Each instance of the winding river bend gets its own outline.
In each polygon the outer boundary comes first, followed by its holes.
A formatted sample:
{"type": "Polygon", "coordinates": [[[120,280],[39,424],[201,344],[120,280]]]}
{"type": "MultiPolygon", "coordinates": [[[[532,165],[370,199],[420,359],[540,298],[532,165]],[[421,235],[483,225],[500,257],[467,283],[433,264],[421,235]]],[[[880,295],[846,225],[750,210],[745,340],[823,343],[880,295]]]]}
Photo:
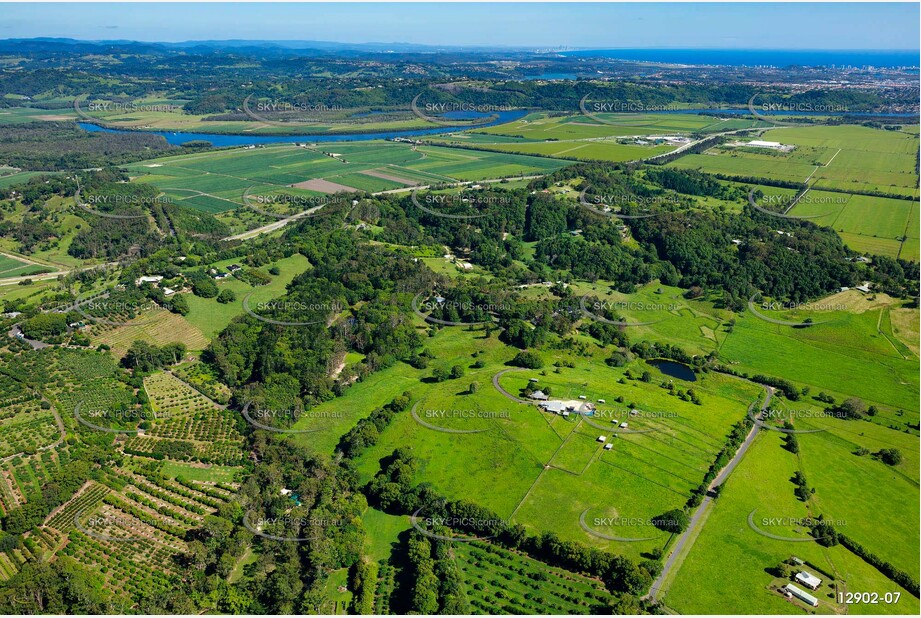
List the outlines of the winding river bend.
{"type": "MultiPolygon", "coordinates": [[[[400,130],[366,133],[336,134],[263,135],[246,135],[159,131],[141,131],[107,128],[88,122],[78,122],[81,128],[90,132],[127,133],[140,133],[163,136],[171,145],[180,145],[192,141],[208,141],[215,147],[229,147],[278,143],[321,142],[346,142],[391,139],[401,137],[414,137],[455,132],[473,128],[480,128],[513,122],[525,116],[529,110],[495,111],[496,118],[492,121],[474,126],[440,126],[428,129],[400,130]]],[[[468,119],[464,117],[456,120],[468,119]]]]}

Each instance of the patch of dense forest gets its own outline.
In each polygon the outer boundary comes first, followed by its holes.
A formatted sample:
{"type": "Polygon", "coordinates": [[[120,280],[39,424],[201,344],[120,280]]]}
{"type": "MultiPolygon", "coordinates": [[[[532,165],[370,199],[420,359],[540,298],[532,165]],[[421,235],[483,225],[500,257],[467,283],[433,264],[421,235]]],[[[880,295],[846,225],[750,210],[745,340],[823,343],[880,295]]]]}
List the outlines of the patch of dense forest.
{"type": "Polygon", "coordinates": [[[30,170],[49,171],[76,170],[122,164],[150,158],[174,150],[178,151],[183,149],[169,145],[161,136],[135,132],[129,133],[87,132],[71,122],[36,121],[28,123],[4,125],[0,135],[0,162],[10,166],[30,170]]]}

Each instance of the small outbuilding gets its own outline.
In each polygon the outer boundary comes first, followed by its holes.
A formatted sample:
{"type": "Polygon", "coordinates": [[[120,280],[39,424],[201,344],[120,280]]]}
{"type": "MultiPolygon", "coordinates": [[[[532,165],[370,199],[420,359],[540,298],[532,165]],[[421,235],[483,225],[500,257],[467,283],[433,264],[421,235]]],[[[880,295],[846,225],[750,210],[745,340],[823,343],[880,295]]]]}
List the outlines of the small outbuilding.
{"type": "Polygon", "coordinates": [[[606,436],[602,435],[597,438],[597,441],[602,443],[606,442],[606,436]]]}
{"type": "Polygon", "coordinates": [[[786,584],[783,589],[787,594],[797,598],[800,600],[813,607],[818,607],[818,600],[813,596],[804,591],[792,584],[786,584]]]}

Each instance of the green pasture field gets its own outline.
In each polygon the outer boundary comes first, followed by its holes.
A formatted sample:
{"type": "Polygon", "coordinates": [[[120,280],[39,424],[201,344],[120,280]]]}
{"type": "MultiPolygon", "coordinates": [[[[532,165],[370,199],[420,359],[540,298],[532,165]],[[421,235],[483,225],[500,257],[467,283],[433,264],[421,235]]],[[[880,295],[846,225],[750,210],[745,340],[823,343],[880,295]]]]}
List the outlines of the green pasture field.
{"type": "MultiPolygon", "coordinates": [[[[279,126],[254,119],[236,120],[207,120],[212,114],[188,114],[180,110],[153,109],[111,110],[89,110],[85,103],[83,109],[85,114],[116,128],[144,130],[177,131],[229,134],[284,135],[303,133],[318,134],[361,133],[433,128],[433,124],[415,116],[407,109],[402,109],[402,118],[383,120],[368,118],[353,118],[354,114],[364,109],[343,110],[335,113],[327,113],[317,122],[292,122],[279,126]]],[[[152,96],[134,101],[138,106],[172,104],[180,107],[185,101],[152,96]]],[[[62,110],[75,117],[73,109],[62,110]]]]}
{"type": "MultiPolygon", "coordinates": [[[[448,429],[481,431],[463,434],[447,433],[421,424],[408,411],[395,418],[376,444],[359,457],[356,464],[362,479],[369,479],[379,468],[378,460],[399,446],[410,446],[423,463],[418,478],[451,498],[468,498],[536,532],[552,530],[562,537],[608,547],[611,543],[585,533],[577,521],[582,510],[604,508],[611,501],[596,502],[610,485],[621,487],[615,507],[623,516],[649,518],[683,504],[701,480],[731,425],[744,417],[746,409],[762,390],[740,380],[712,374],[694,386],[706,403],[703,407],[679,400],[660,387],[661,373],[650,385],[637,381],[615,384],[624,371],[607,368],[599,358],[577,360],[575,369],[514,372],[504,375],[500,383],[513,394],[533,376],[552,387],[555,397],[575,399],[581,391],[593,400],[606,397],[610,405],[590,425],[587,419],[565,418],[540,411],[535,406],[509,401],[492,387],[492,378],[515,352],[494,339],[483,340],[481,332],[453,328],[441,330],[432,343],[440,352],[438,360],[422,372],[401,365],[385,370],[381,382],[392,394],[363,383],[338,400],[315,409],[351,411],[351,420],[316,420],[298,426],[323,428],[322,432],[297,436],[296,440],[314,447],[335,445],[334,437],[325,437],[326,427],[352,425],[356,420],[353,410],[366,410],[384,403],[403,390],[410,389],[418,415],[425,423],[448,429]],[[615,433],[611,416],[616,413],[636,427],[658,430],[648,434],[623,434],[616,439],[614,451],[602,451],[597,435],[615,433]],[[456,363],[467,369],[464,378],[438,383],[418,382],[435,366],[450,367],[456,363]],[[656,418],[630,417],[627,405],[633,403],[656,418]],[[477,358],[485,363],[484,368],[471,369],[470,349],[484,350],[477,358]],[[478,385],[475,395],[462,394],[472,382],[478,385]],[[373,404],[361,393],[378,393],[373,404]],[[564,487],[569,499],[560,502],[559,493],[564,487]],[[614,402],[619,393],[625,398],[623,404],[614,402]],[[484,493],[482,487],[488,485],[496,490],[484,493]]],[[[616,550],[632,555],[656,547],[656,543],[620,543],[616,550]]],[[[633,369],[638,376],[647,365],[639,363],[633,369]]]]}
{"type": "Polygon", "coordinates": [[[7,108],[0,110],[0,125],[5,124],[14,124],[39,120],[68,120],[76,117],[74,110],[68,106],[63,106],[59,109],[42,109],[25,107],[19,108],[7,108]]]}
{"type": "Polygon", "coordinates": [[[921,261],[921,241],[916,238],[906,238],[902,243],[898,256],[900,259],[913,261],[917,262],[921,261]]]}
{"type": "MultiPolygon", "coordinates": [[[[679,345],[691,353],[706,354],[718,348],[726,338],[724,324],[734,316],[729,312],[712,308],[712,304],[705,301],[684,299],[684,290],[654,282],[637,288],[636,293],[626,294],[613,290],[613,283],[600,280],[593,284],[578,282],[572,284],[573,293],[578,296],[597,296],[600,302],[610,303],[610,307],[615,308],[625,322],[638,325],[627,327],[631,339],[652,341],[679,345]]],[[[594,310],[590,301],[586,301],[586,308],[590,311],[594,310]]]]}
{"type": "Polygon", "coordinates": [[[877,307],[854,312],[853,308],[871,302],[855,291],[850,291],[816,301],[816,308],[840,309],[836,311],[760,311],[772,318],[793,321],[803,320],[807,317],[827,322],[804,328],[775,324],[760,319],[750,312],[738,314],[734,328],[719,349],[720,360],[737,370],[782,377],[802,386],[809,385],[815,394],[821,390],[835,394],[839,401],[847,396],[859,396],[869,403],[905,410],[906,417],[900,422],[918,422],[918,357],[904,358],[877,329],[881,308],[877,307]]]}
{"type": "MultiPolygon", "coordinates": [[[[911,392],[917,378],[917,354],[911,350],[917,330],[900,330],[897,337],[889,330],[880,333],[876,326],[887,329],[891,298],[872,300],[856,291],[849,291],[815,301],[815,310],[763,312],[772,317],[794,322],[811,316],[814,321],[832,320],[803,330],[758,320],[751,312],[735,314],[716,308],[706,298],[686,300],[679,289],[653,283],[639,288],[633,295],[610,291],[608,283],[600,281],[594,284],[573,283],[574,295],[596,295],[602,302],[627,304],[618,312],[627,323],[653,322],[649,324],[629,327],[631,339],[675,343],[691,353],[705,355],[718,350],[721,362],[739,370],[786,378],[802,385],[811,385],[813,395],[822,390],[835,393],[839,400],[855,395],[883,406],[878,421],[900,425],[916,421],[917,397],[911,392]],[[894,417],[895,409],[905,409],[907,417],[894,417]],[[737,321],[730,334],[728,326],[730,320],[737,321]],[[826,358],[835,359],[830,365],[826,358]]],[[[897,309],[906,315],[899,318],[899,325],[910,325],[918,320],[916,309],[897,309]]],[[[526,294],[541,294],[541,288],[530,288],[526,294]]]]}
{"type": "Polygon", "coordinates": [[[175,478],[180,476],[193,481],[216,482],[233,482],[237,480],[237,475],[243,472],[243,468],[210,464],[194,464],[165,460],[160,469],[165,476],[175,478]]]}
{"type": "Polygon", "coordinates": [[[917,579],[919,575],[919,535],[917,524],[920,516],[918,502],[918,437],[862,421],[846,421],[829,418],[809,418],[794,423],[799,429],[826,428],[823,432],[799,435],[799,440],[803,469],[810,482],[816,489],[815,500],[818,510],[845,522],[840,528],[843,533],[917,579]],[[861,456],[853,454],[860,446],[874,452],[884,448],[899,448],[905,460],[897,467],[891,467],[869,455],[861,456]]]}
{"type": "MultiPolygon", "coordinates": [[[[51,271],[58,270],[66,270],[71,267],[83,266],[94,262],[90,260],[82,260],[71,256],[67,252],[73,239],[81,227],[89,223],[72,212],[73,206],[73,197],[50,196],[43,204],[44,211],[53,216],[54,220],[53,224],[57,238],[48,248],[42,248],[36,247],[35,251],[29,254],[29,260],[46,264],[51,271]]],[[[21,222],[28,212],[28,207],[17,203],[12,213],[5,213],[6,220],[13,222],[21,222]]],[[[20,250],[19,243],[11,237],[0,238],[0,250],[16,253],[20,250]]]]}
{"type": "MultiPolygon", "coordinates": [[[[265,265],[262,270],[266,270],[276,265],[281,271],[280,275],[272,276],[272,282],[264,286],[254,287],[234,277],[230,277],[217,282],[218,290],[228,289],[236,293],[236,301],[227,304],[218,303],[215,298],[203,298],[190,294],[186,295],[190,309],[184,319],[203,333],[206,338],[212,338],[227,326],[233,318],[244,313],[243,300],[251,291],[250,307],[255,307],[258,302],[264,302],[284,294],[287,285],[299,274],[310,268],[309,261],[302,255],[296,254],[287,258],[283,258],[274,263],[265,265]]],[[[211,265],[225,271],[227,265],[239,262],[239,259],[231,259],[211,265]]]]}
{"type": "MultiPolygon", "coordinates": [[[[545,414],[554,432],[567,438],[550,464],[565,464],[542,472],[512,518],[534,532],[552,530],[563,538],[590,544],[639,559],[641,552],[664,546],[669,536],[650,525],[649,520],[667,510],[683,506],[715,457],[731,425],[743,418],[748,405],[760,395],[760,389],[737,379],[712,374],[692,385],[704,403],[699,407],[670,395],[658,385],[667,378],[642,362],[632,368],[635,375],[648,368],[654,376],[651,385],[633,380],[622,386],[596,365],[567,370],[580,377],[560,384],[556,373],[540,378],[539,386],[551,386],[554,398],[573,399],[580,390],[597,401],[599,392],[606,393],[607,404],[599,404],[596,414],[578,421],[545,414]],[[603,535],[650,540],[629,542],[603,540],[582,529],[578,519],[585,511],[589,527],[603,535]],[[631,519],[630,523],[592,525],[593,518],[620,517],[631,519]],[[628,422],[628,431],[655,431],[633,434],[621,431],[613,421],[628,422]],[[603,434],[614,448],[604,451],[596,440],[603,434]],[[628,409],[632,404],[649,417],[631,416],[628,409]],[[624,396],[624,403],[611,402],[616,396],[624,396]],[[613,495],[608,489],[618,487],[613,495]]],[[[512,393],[514,385],[523,385],[527,372],[506,375],[503,384],[512,393]]]]}
{"type": "Polygon", "coordinates": [[[0,189],[6,188],[13,185],[23,183],[27,181],[32,177],[44,174],[48,174],[50,172],[21,171],[11,172],[13,171],[4,170],[2,174],[0,174],[0,189]]]}
{"type": "MultiPolygon", "coordinates": [[[[787,614],[802,614],[805,610],[795,602],[789,602],[776,592],[776,586],[786,583],[766,571],[792,556],[796,556],[834,575],[841,588],[850,591],[902,591],[898,605],[853,605],[848,608],[851,613],[916,614],[919,610],[919,601],[842,546],[824,548],[812,541],[797,542],[781,541],[760,535],[749,527],[747,519],[753,509],[755,524],[769,533],[792,538],[807,538],[808,531],[788,521],[823,514],[832,519],[842,519],[840,514],[811,508],[794,497],[791,476],[800,467],[795,455],[782,448],[783,435],[779,432],[762,431],[738,467],[727,481],[719,498],[710,508],[701,532],[670,582],[666,582],[664,603],[680,613],[787,614]],[[774,525],[764,525],[763,518],[776,518],[786,520],[774,525]],[[731,576],[726,576],[727,565],[732,565],[731,576]],[[700,582],[714,582],[713,587],[700,582]]],[[[819,613],[838,613],[842,611],[827,594],[832,592],[828,576],[818,575],[824,580],[817,596],[820,601],[819,613]]],[[[830,471],[835,468],[837,459],[821,461],[822,466],[830,471]]],[[[814,482],[815,471],[807,467],[807,480],[814,482]]],[[[880,517],[876,524],[884,528],[889,523],[880,517]]],[[[821,500],[821,489],[817,489],[817,500],[821,500]]],[[[842,531],[850,533],[844,525],[842,531]]]]}

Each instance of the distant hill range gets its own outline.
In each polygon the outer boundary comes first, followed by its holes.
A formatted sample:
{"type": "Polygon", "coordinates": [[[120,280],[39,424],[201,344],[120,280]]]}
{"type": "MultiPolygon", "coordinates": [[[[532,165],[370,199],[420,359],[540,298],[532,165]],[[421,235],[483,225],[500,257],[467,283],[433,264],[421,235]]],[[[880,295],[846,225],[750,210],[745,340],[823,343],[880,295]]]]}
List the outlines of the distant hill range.
{"type": "Polygon", "coordinates": [[[24,39],[0,39],[0,53],[18,52],[47,54],[62,53],[131,53],[160,54],[183,53],[202,54],[231,52],[287,55],[293,52],[298,54],[337,55],[378,53],[383,54],[392,53],[485,52],[533,52],[534,48],[512,47],[462,46],[436,46],[397,42],[346,43],[323,41],[298,41],[242,40],[238,39],[171,42],[143,42],[127,40],[104,40],[92,41],[63,38],[40,37],[24,39]]]}

